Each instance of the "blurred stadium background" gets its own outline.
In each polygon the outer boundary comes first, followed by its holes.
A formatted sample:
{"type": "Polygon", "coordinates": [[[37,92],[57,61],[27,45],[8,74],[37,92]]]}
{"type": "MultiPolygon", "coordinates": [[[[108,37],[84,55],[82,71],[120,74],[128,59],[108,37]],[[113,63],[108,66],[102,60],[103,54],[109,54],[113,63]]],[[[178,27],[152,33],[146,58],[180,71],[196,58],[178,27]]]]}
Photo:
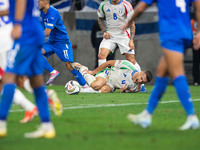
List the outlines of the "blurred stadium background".
{"type": "MultiPolygon", "coordinates": [[[[102,0],[51,0],[51,4],[58,9],[63,19],[63,21],[67,29],[71,42],[73,46],[74,60],[80,62],[80,63],[89,67],[89,69],[94,69],[95,63],[95,50],[92,46],[91,41],[91,33],[92,27],[94,23],[97,19],[97,14],[96,12],[101,1],[102,0]]],[[[158,61],[161,55],[161,51],[159,43],[158,30],[158,21],[157,10],[156,6],[152,6],[141,16],[140,16],[136,22],[135,50],[136,54],[136,59],[140,65],[143,71],[147,69],[155,73],[158,61]]],[[[57,70],[61,73],[61,77],[55,80],[54,84],[58,85],[62,85],[66,83],[70,80],[74,79],[70,72],[66,69],[64,64],[58,59],[56,55],[52,55],[48,60],[51,65],[57,70]]],[[[190,48],[186,51],[185,64],[186,74],[189,84],[192,84],[192,52],[190,48]]],[[[120,54],[118,50],[117,50],[115,55],[115,59],[125,59],[125,57],[120,54]]],[[[45,71],[45,81],[47,81],[49,77],[49,73],[45,71]]],[[[137,2],[139,0],[127,0],[133,3],[137,2]]],[[[154,84],[153,80],[150,84],[154,84]]]]}

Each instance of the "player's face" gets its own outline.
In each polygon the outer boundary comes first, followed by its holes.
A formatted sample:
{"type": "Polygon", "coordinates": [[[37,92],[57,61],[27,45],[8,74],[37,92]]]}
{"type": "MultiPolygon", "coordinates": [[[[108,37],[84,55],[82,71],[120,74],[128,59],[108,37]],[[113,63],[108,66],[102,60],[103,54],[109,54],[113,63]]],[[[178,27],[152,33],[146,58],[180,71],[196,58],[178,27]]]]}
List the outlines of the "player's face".
{"type": "Polygon", "coordinates": [[[39,9],[42,10],[44,7],[45,1],[44,0],[40,0],[38,1],[39,5],[39,9]]]}
{"type": "Polygon", "coordinates": [[[111,0],[112,3],[117,4],[121,1],[119,0],[111,0]]]}
{"type": "Polygon", "coordinates": [[[145,72],[141,71],[143,72],[140,72],[134,79],[133,77],[133,82],[139,84],[143,84],[147,82],[148,82],[146,76],[145,72]]]}

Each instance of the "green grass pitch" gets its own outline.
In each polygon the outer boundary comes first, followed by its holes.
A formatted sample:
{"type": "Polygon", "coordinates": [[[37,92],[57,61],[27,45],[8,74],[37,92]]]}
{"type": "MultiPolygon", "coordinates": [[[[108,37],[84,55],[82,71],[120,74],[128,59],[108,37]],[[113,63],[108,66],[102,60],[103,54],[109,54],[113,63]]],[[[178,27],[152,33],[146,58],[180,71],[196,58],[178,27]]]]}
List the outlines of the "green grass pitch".
{"type": "MultiPolygon", "coordinates": [[[[130,123],[126,118],[127,114],[132,113],[139,113],[145,108],[152,86],[147,86],[148,93],[122,93],[92,94],[87,94],[81,93],[77,95],[67,95],[64,90],[64,86],[52,86],[48,87],[56,90],[58,95],[62,102],[64,107],[64,114],[60,117],[56,117],[51,110],[51,117],[56,129],[56,138],[52,139],[26,139],[23,137],[23,133],[32,131],[36,129],[40,122],[38,117],[26,124],[20,124],[19,120],[23,118],[24,112],[22,109],[15,105],[13,105],[8,119],[8,133],[6,138],[0,139],[0,150],[195,150],[200,149],[200,130],[180,131],[176,129],[185,122],[186,116],[184,111],[179,102],[172,86],[167,87],[167,92],[161,100],[166,103],[160,103],[154,114],[151,127],[147,129],[143,129],[130,123]]],[[[191,86],[190,89],[198,117],[200,115],[200,87],[191,86]]],[[[32,102],[33,100],[32,95],[24,91],[23,92],[32,102]]]]}

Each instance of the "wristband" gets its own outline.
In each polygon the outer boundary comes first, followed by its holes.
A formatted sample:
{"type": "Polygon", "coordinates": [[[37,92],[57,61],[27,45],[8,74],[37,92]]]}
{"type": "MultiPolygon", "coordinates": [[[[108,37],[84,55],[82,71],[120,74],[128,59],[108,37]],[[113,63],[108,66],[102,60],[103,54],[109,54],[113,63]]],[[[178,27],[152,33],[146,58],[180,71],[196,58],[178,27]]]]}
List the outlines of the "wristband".
{"type": "Polygon", "coordinates": [[[14,20],[14,24],[21,24],[23,22],[19,20],[14,20]]]}

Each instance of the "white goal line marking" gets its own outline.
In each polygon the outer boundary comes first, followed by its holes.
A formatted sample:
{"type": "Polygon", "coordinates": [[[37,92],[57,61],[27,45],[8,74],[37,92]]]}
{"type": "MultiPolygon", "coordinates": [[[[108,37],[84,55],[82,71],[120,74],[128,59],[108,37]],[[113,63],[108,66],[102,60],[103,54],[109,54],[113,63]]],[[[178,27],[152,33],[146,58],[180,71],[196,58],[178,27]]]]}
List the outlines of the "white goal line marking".
{"type": "MultiPolygon", "coordinates": [[[[78,109],[94,108],[109,107],[114,107],[125,106],[140,105],[145,105],[149,103],[145,102],[143,103],[132,103],[116,104],[82,104],[82,106],[77,106],[67,107],[63,107],[63,110],[78,109]]],[[[180,101],[178,100],[174,100],[170,101],[164,101],[158,102],[163,104],[172,103],[176,103],[180,101]]],[[[10,112],[22,112],[25,110],[21,109],[18,109],[14,110],[10,110],[10,112]]],[[[200,101],[200,99],[194,99],[191,101],[195,102],[196,101],[200,101]]]]}

